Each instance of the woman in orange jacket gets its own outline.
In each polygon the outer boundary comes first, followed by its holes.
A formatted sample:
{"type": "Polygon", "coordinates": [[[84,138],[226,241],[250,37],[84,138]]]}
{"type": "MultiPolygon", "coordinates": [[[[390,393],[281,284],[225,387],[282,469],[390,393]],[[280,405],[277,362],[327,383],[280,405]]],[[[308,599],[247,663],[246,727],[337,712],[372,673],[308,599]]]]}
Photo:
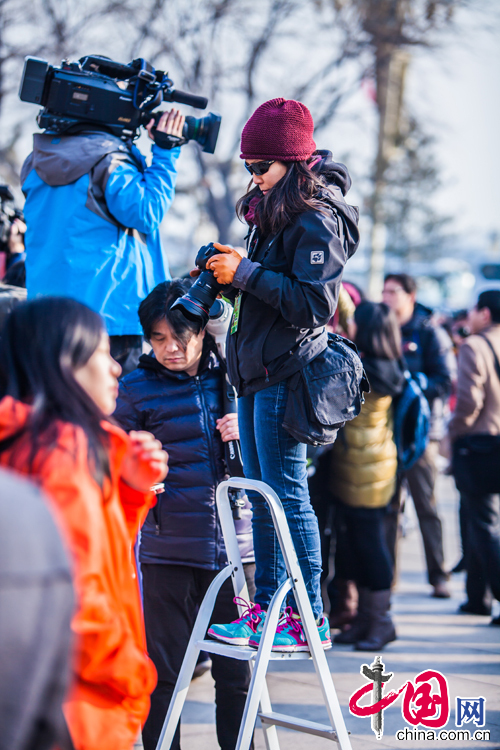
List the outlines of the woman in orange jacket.
{"type": "Polygon", "coordinates": [[[135,536],[155,498],[148,489],[167,475],[167,455],[151,434],[143,432],[127,434],[108,419],[115,407],[121,368],[110,356],[108,338],[99,315],[74,300],[62,298],[42,298],[19,305],[6,322],[0,347],[0,463],[30,477],[47,493],[73,559],[75,585],[78,601],[72,624],[74,635],[74,680],[63,709],[76,750],[130,750],[149,711],[149,697],[156,684],[156,671],[146,652],[141,605],[133,551],[135,536]]]}

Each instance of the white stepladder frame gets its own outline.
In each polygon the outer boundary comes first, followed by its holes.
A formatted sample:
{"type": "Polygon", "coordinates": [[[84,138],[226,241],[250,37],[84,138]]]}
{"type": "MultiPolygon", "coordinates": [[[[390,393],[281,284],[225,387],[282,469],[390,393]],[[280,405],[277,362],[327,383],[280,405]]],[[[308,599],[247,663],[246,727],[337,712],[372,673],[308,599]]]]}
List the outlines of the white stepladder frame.
{"type": "MultiPolygon", "coordinates": [[[[213,580],[200,607],[157,746],[156,750],[169,750],[177,727],[200,651],[217,654],[254,663],[252,676],[235,750],[249,750],[257,717],[261,719],[267,750],[280,750],[276,726],[278,726],[322,737],[337,742],[341,750],[351,750],[351,744],[307,592],[283,507],[276,493],[264,482],[240,478],[231,478],[218,486],[216,497],[217,506],[229,563],[213,580]],[[260,493],[268,504],[286,567],[288,577],[280,586],[272,598],[264,625],[258,650],[247,647],[233,646],[214,640],[204,640],[219,589],[231,575],[236,596],[249,600],[228,494],[230,488],[252,490],[260,493]],[[313,659],[331,726],[273,712],[266,681],[269,660],[299,660],[313,659]],[[292,588],[311,652],[282,653],[271,651],[283,601],[292,588]]],[[[238,604],[239,615],[243,615],[243,608],[238,604]]]]}

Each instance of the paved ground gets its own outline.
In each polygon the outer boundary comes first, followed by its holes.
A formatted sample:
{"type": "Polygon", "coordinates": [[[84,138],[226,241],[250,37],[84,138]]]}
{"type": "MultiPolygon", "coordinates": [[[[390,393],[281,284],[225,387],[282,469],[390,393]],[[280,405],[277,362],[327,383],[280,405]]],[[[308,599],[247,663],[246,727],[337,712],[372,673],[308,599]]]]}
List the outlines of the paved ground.
{"type": "MultiPolygon", "coordinates": [[[[357,718],[348,713],[348,698],[366,681],[360,674],[360,665],[372,662],[374,655],[355,652],[349,646],[336,646],[327,654],[347,728],[351,733],[352,750],[366,750],[394,748],[486,748],[500,750],[500,628],[488,626],[490,618],[456,614],[458,605],[463,601],[463,576],[454,576],[450,584],[454,596],[449,600],[436,600],[429,598],[430,589],[425,579],[422,544],[413,509],[410,509],[407,536],[400,542],[400,574],[393,603],[398,639],[384,649],[382,656],[386,671],[395,673],[389,689],[396,689],[425,669],[437,669],[448,678],[452,711],[446,729],[454,730],[454,704],[456,696],[471,698],[481,696],[486,698],[486,729],[490,731],[490,741],[398,741],[395,732],[409,726],[404,722],[401,712],[401,698],[384,712],[384,735],[379,742],[371,730],[369,718],[357,718]]],[[[272,662],[268,682],[274,710],[328,723],[312,662],[302,661],[283,665],[272,662]]],[[[213,681],[208,673],[193,682],[183,715],[182,750],[219,750],[215,736],[213,681]]],[[[445,552],[449,568],[458,560],[458,538],[456,512],[457,496],[451,480],[441,476],[439,484],[440,509],[445,527],[445,552]]],[[[337,746],[324,739],[285,730],[278,730],[282,750],[310,750],[337,746]]],[[[261,729],[256,729],[255,750],[263,750],[265,746],[261,729]]],[[[476,728],[472,723],[463,728],[471,728],[471,736],[476,728]]]]}

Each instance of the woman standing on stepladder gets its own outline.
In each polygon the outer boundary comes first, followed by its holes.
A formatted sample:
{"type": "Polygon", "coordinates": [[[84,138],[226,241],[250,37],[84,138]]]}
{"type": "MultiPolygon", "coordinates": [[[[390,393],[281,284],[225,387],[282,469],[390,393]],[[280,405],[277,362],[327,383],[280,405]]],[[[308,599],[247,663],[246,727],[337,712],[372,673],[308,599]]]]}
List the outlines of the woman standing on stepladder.
{"type": "MultiPolygon", "coordinates": [[[[282,426],[288,395],[288,379],[304,367],[325,348],[324,326],[335,313],[344,264],[358,247],[358,210],[346,204],[343,198],[351,183],[346,167],[333,161],[329,151],[317,151],[313,138],[314,124],[309,110],[299,102],[280,98],[263,103],[246,123],[241,137],[241,157],[254,182],[250,190],[237,202],[237,215],[249,224],[248,258],[231,248],[215,244],[222,254],[214,256],[207,265],[221,284],[232,284],[235,296],[234,312],[227,343],[227,361],[230,378],[240,397],[238,407],[244,467],[247,478],[264,481],[274,489],[283,505],[324,648],[331,647],[328,620],[323,617],[320,587],[321,561],[318,523],[309,499],[306,468],[306,445],[298,442],[282,426]]],[[[269,509],[262,495],[250,493],[253,506],[253,528],[256,563],[256,603],[249,606],[247,614],[233,623],[211,626],[209,635],[227,642],[258,646],[266,611],[277,588],[287,577],[269,509]]],[[[273,650],[286,651],[309,650],[294,600],[290,595],[274,639],[273,650]]]]}

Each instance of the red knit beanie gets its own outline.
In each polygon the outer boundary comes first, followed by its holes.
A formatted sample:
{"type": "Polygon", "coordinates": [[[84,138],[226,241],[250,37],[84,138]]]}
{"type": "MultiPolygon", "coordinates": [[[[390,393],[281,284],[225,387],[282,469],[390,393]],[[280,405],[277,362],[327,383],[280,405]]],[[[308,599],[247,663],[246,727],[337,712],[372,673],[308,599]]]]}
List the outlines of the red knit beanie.
{"type": "Polygon", "coordinates": [[[284,162],[307,160],[317,148],[313,138],[314,123],[309,109],[299,101],[277,98],[260,105],[244,126],[241,139],[241,153],[240,158],[247,159],[278,160],[284,162]]]}

